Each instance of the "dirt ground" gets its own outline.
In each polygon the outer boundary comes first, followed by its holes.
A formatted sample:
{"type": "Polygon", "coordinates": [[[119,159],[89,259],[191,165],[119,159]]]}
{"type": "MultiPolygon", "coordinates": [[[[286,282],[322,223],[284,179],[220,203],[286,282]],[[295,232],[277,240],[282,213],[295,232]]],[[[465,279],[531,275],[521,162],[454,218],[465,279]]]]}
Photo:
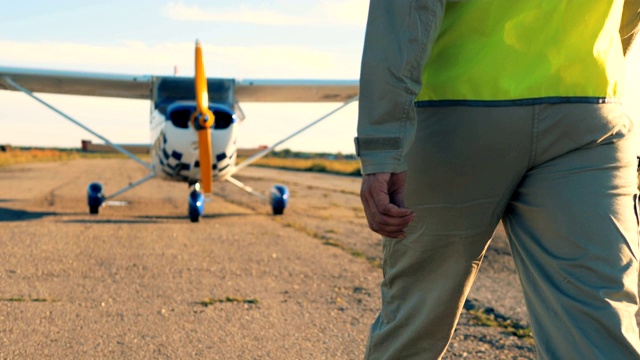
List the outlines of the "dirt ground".
{"type": "MultiPolygon", "coordinates": [[[[291,189],[291,202],[283,217],[272,217],[267,204],[227,183],[214,183],[215,195],[206,206],[206,216],[196,225],[187,220],[187,185],[155,179],[117,198],[121,203],[110,203],[96,216],[88,215],[85,190],[90,181],[102,181],[107,195],[145,175],[145,169],[127,160],[107,159],[24,165],[0,169],[0,359],[46,358],[157,359],[209,358],[219,359],[362,359],[369,326],[379,310],[380,238],[368,230],[359,199],[359,178],[248,167],[237,178],[265,195],[274,183],[284,183],[291,189]]],[[[509,328],[528,327],[528,317],[504,232],[499,228],[493,240],[445,358],[500,359],[534,359],[536,346],[531,338],[511,335],[509,328]],[[478,315],[500,319],[491,326],[478,325],[478,315]]]]}

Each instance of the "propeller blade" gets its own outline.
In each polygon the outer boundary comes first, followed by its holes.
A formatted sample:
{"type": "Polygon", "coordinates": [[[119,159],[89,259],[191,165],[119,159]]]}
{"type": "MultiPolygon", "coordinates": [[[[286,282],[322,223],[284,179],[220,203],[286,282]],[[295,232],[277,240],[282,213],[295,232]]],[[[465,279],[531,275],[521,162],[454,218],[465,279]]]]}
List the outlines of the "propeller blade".
{"type": "Polygon", "coordinates": [[[200,171],[201,177],[202,189],[204,193],[212,193],[212,161],[211,140],[210,133],[209,129],[198,130],[199,153],[200,159],[200,171]]]}
{"type": "Polygon", "coordinates": [[[198,141],[200,161],[200,170],[202,189],[204,193],[212,193],[212,168],[213,164],[212,155],[211,128],[214,122],[214,114],[208,109],[208,99],[207,80],[205,72],[201,46],[199,41],[196,41],[195,62],[195,90],[197,109],[192,118],[193,124],[198,133],[198,141]]]}
{"type": "Polygon", "coordinates": [[[207,80],[204,67],[201,45],[199,41],[196,41],[195,58],[195,84],[196,100],[199,113],[205,113],[206,110],[208,110],[208,97],[207,80]]]}

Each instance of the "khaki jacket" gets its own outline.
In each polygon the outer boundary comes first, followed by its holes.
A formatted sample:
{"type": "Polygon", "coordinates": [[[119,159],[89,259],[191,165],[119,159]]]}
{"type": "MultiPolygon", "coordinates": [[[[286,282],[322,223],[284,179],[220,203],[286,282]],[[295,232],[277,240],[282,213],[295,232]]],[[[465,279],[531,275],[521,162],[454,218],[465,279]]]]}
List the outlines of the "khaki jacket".
{"type": "MultiPolygon", "coordinates": [[[[360,156],[363,174],[407,171],[406,154],[413,141],[416,128],[415,99],[422,86],[421,76],[424,65],[430,54],[441,25],[447,2],[461,0],[371,0],[370,4],[361,66],[358,127],[358,135],[356,139],[356,152],[360,156]]],[[[620,32],[625,56],[638,33],[640,20],[640,0],[625,0],[620,32]]]]}

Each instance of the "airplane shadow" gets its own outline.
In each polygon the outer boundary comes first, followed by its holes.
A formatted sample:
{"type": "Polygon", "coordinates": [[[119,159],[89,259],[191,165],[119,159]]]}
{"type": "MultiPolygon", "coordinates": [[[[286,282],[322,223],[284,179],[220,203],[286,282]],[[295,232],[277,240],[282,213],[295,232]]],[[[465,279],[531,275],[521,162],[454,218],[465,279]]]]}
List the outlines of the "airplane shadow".
{"type": "MultiPolygon", "coordinates": [[[[181,216],[162,216],[146,215],[144,216],[136,216],[135,219],[87,219],[67,220],[63,223],[90,224],[148,224],[159,223],[166,220],[188,221],[188,217],[183,215],[181,216]]],[[[226,214],[214,214],[204,215],[202,219],[211,219],[234,216],[254,216],[259,214],[233,213],[228,213],[226,214]]]]}
{"type": "Polygon", "coordinates": [[[67,213],[47,212],[29,211],[14,209],[4,208],[0,207],[0,222],[21,221],[35,220],[50,216],[73,215],[81,215],[78,213],[67,213]]]}
{"type": "MultiPolygon", "coordinates": [[[[219,214],[206,214],[201,217],[203,219],[211,219],[227,217],[234,217],[257,216],[267,216],[262,214],[240,213],[221,213],[219,214]]],[[[147,219],[170,220],[188,220],[188,216],[184,215],[176,216],[160,216],[147,215],[143,216],[139,216],[136,218],[147,219]]]]}
{"type": "MultiPolygon", "coordinates": [[[[79,213],[70,213],[50,212],[44,211],[40,212],[36,211],[29,211],[5,208],[0,207],[0,223],[4,222],[27,221],[41,219],[45,217],[56,216],[84,216],[89,215],[85,212],[79,213]]],[[[130,219],[76,219],[74,220],[64,220],[63,223],[95,223],[99,224],[103,223],[122,224],[151,223],[157,223],[151,219],[144,220],[130,219]]]]}
{"type": "Polygon", "coordinates": [[[158,223],[158,221],[153,221],[153,219],[142,220],[132,219],[79,219],[75,220],[69,220],[63,221],[64,223],[75,224],[147,224],[158,223]]]}
{"type": "MultiPolygon", "coordinates": [[[[98,217],[94,219],[79,219],[63,220],[64,223],[77,224],[146,224],[157,223],[166,220],[188,220],[187,215],[173,216],[162,216],[146,215],[144,216],[138,216],[133,219],[106,219],[98,217]]],[[[30,211],[0,207],[0,223],[4,222],[23,221],[36,220],[51,216],[87,216],[86,212],[78,213],[64,213],[49,211],[30,211]]],[[[212,219],[228,217],[263,216],[268,216],[265,214],[238,213],[221,213],[219,214],[205,214],[201,219],[212,219]]],[[[0,199],[0,202],[10,202],[13,200],[0,199]]]]}

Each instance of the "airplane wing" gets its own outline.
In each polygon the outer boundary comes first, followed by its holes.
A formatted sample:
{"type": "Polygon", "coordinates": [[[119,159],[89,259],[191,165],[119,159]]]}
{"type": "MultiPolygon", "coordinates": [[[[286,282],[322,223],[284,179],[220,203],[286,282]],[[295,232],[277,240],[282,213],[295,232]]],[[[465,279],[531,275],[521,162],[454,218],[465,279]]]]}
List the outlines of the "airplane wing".
{"type": "Polygon", "coordinates": [[[142,99],[150,100],[154,80],[154,76],[140,76],[70,71],[0,67],[0,90],[16,90],[6,81],[7,77],[21,86],[32,92],[39,92],[74,95],[82,95],[142,99]]]}
{"type": "Polygon", "coordinates": [[[359,92],[357,80],[236,80],[235,89],[236,100],[240,102],[345,102],[357,96],[359,92]]]}
{"type": "MultiPolygon", "coordinates": [[[[0,90],[15,90],[7,82],[6,77],[30,91],[61,94],[98,96],[139,99],[151,99],[154,84],[163,79],[171,77],[144,75],[139,76],[131,75],[84,72],[6,67],[0,67],[0,90]]],[[[358,80],[294,80],[236,79],[235,84],[235,99],[240,102],[344,102],[358,95],[358,80]]]]}
{"type": "MultiPolygon", "coordinates": [[[[111,196],[115,196],[147,180],[154,175],[152,166],[50,105],[31,93],[51,93],[71,95],[82,95],[151,100],[155,102],[156,109],[162,108],[167,102],[197,98],[192,78],[144,75],[140,76],[114,74],[7,67],[0,67],[0,90],[17,90],[22,91],[72,122],[88,131],[152,171],[150,175],[111,196]]],[[[264,156],[276,147],[306,130],[358,99],[359,85],[357,80],[241,80],[206,78],[204,89],[208,89],[209,99],[239,108],[238,102],[338,102],[342,103],[339,107],[289,135],[268,148],[256,154],[237,165],[223,179],[251,193],[258,194],[230,176],[264,156]]],[[[288,198],[288,190],[281,185],[279,199],[288,198]]],[[[286,205],[286,200],[278,212],[275,207],[273,211],[280,214],[286,205]]],[[[204,174],[203,178],[212,176],[204,174]]]]}

